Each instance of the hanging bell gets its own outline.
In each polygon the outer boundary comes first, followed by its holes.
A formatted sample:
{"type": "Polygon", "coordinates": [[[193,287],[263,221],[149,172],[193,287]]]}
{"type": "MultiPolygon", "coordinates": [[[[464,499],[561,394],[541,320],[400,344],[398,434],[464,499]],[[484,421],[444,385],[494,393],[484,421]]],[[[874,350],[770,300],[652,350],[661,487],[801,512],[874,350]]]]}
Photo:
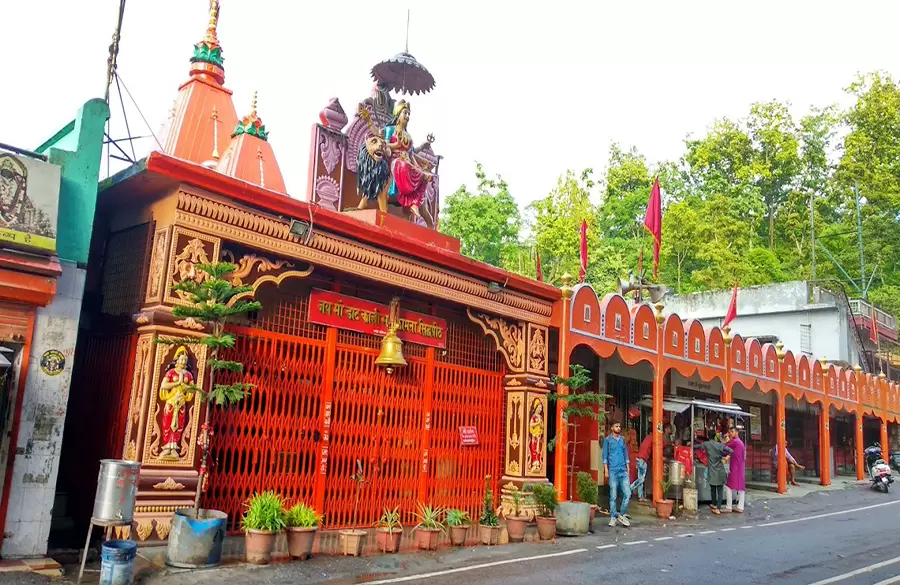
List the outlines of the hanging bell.
{"type": "Polygon", "coordinates": [[[392,374],[394,368],[407,366],[407,363],[403,356],[402,347],[403,344],[393,329],[389,329],[383,338],[381,344],[381,350],[379,355],[375,362],[376,365],[385,367],[388,374],[392,374]]]}

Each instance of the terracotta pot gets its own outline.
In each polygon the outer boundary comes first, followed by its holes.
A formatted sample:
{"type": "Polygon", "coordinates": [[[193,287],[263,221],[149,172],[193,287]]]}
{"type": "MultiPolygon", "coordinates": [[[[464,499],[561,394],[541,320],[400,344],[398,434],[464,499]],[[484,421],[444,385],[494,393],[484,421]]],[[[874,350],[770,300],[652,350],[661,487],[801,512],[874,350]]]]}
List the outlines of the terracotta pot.
{"type": "Polygon", "coordinates": [[[450,529],[450,541],[453,546],[463,546],[465,543],[468,530],[468,526],[451,526],[450,529]]]}
{"type": "Polygon", "coordinates": [[[403,531],[402,528],[395,528],[390,530],[390,533],[387,528],[378,528],[376,534],[376,545],[379,550],[386,553],[395,553],[399,551],[403,531]]]}
{"type": "Polygon", "coordinates": [[[552,540],[556,534],[556,517],[537,517],[536,520],[538,533],[541,540],[552,540]]]}
{"type": "Polygon", "coordinates": [[[366,532],[361,530],[354,530],[353,529],[340,531],[342,546],[342,554],[346,556],[360,556],[362,551],[364,539],[366,532]]]}
{"type": "Polygon", "coordinates": [[[421,550],[436,550],[440,533],[440,529],[427,529],[419,528],[415,531],[416,533],[415,538],[417,547],[421,550]]]}
{"type": "Polygon", "coordinates": [[[271,557],[275,542],[276,532],[250,529],[245,534],[245,549],[246,559],[248,563],[259,565],[265,565],[271,563],[271,557]]]}
{"type": "Polygon", "coordinates": [[[310,558],[318,527],[287,527],[287,542],[289,555],[293,558],[304,560],[310,558]]]}
{"type": "Polygon", "coordinates": [[[500,530],[500,526],[491,526],[479,525],[479,533],[481,541],[485,545],[495,545],[499,543],[500,530]]]}
{"type": "Polygon", "coordinates": [[[662,519],[668,519],[672,514],[674,502],[673,500],[664,500],[656,502],[656,508],[657,516],[662,519]]]}
{"type": "Polygon", "coordinates": [[[590,508],[589,518],[589,522],[592,524],[595,518],[598,509],[598,505],[591,505],[590,508]]]}
{"type": "Polygon", "coordinates": [[[506,524],[509,540],[510,542],[517,543],[524,541],[527,525],[527,518],[518,516],[510,516],[506,518],[506,524]]]}

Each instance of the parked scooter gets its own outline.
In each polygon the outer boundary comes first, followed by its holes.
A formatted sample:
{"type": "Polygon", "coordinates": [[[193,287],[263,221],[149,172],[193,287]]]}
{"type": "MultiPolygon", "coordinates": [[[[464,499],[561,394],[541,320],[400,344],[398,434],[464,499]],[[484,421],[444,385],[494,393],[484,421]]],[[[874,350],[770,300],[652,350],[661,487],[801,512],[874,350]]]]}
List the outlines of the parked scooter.
{"type": "Polygon", "coordinates": [[[866,448],[864,452],[867,470],[874,489],[882,490],[888,494],[889,485],[893,483],[893,479],[890,466],[882,459],[882,449],[880,444],[876,442],[873,446],[866,448]]]}

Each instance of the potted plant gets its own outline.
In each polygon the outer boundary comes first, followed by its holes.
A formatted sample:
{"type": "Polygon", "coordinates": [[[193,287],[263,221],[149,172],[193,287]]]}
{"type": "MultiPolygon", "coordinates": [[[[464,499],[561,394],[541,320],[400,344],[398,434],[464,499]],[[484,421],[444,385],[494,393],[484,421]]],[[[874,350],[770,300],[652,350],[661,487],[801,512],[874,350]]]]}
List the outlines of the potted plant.
{"type": "Polygon", "coordinates": [[[479,533],[482,543],[486,545],[493,545],[498,544],[500,532],[499,519],[495,511],[492,493],[490,486],[491,475],[487,475],[485,479],[485,493],[482,513],[479,520],[479,533]]]}
{"type": "Polygon", "coordinates": [[[285,523],[287,531],[287,538],[288,550],[291,557],[303,560],[310,558],[316,534],[322,519],[321,515],[317,513],[315,509],[302,503],[297,503],[285,512],[285,523]]]}
{"type": "MultiPolygon", "coordinates": [[[[225,511],[200,509],[201,494],[207,488],[210,440],[213,433],[210,425],[213,407],[234,404],[246,396],[253,385],[238,381],[244,367],[240,362],[221,359],[220,352],[234,347],[235,335],[224,332],[227,320],[261,309],[261,304],[256,301],[233,300],[236,296],[253,292],[253,287],[244,285],[235,286],[229,276],[238,268],[233,263],[196,264],[194,272],[172,288],[187,304],[173,306],[172,315],[179,319],[191,319],[201,324],[206,335],[199,337],[157,337],[156,344],[206,347],[208,352],[206,363],[209,393],[194,383],[192,376],[182,380],[177,390],[184,400],[196,398],[198,403],[205,400],[207,404],[198,442],[202,448],[193,508],[175,511],[170,526],[166,556],[166,564],[182,568],[207,568],[217,566],[221,563],[227,518],[225,511]],[[216,383],[222,372],[238,379],[230,384],[216,383]]],[[[180,454],[170,452],[168,456],[178,458],[180,454]]],[[[179,348],[176,357],[181,350],[186,360],[187,352],[179,348]]],[[[198,416],[202,409],[198,407],[194,411],[198,416]]]]}
{"type": "Polygon", "coordinates": [[[242,518],[242,528],[245,533],[245,551],[247,563],[263,565],[270,563],[276,536],[285,528],[285,512],[281,496],[273,491],[267,491],[261,493],[257,493],[244,504],[246,511],[242,518]]]}
{"type": "Polygon", "coordinates": [[[368,483],[363,473],[361,460],[357,459],[357,472],[350,477],[356,483],[353,519],[353,528],[345,529],[340,531],[342,546],[342,554],[346,556],[360,556],[362,551],[364,539],[366,532],[362,530],[357,529],[358,511],[361,489],[368,483]]]}
{"type": "Polygon", "coordinates": [[[578,472],[576,480],[576,489],[579,500],[590,504],[590,510],[589,521],[592,526],[598,506],[597,505],[599,494],[599,488],[597,482],[593,480],[592,476],[586,472],[578,472]]]}
{"type": "Polygon", "coordinates": [[[403,528],[400,521],[399,507],[395,507],[394,509],[384,508],[383,513],[380,518],[375,524],[376,528],[376,544],[379,550],[386,553],[395,553],[399,551],[403,528]]]}
{"type": "Polygon", "coordinates": [[[506,523],[509,541],[515,543],[524,541],[527,525],[528,517],[521,515],[523,503],[526,497],[520,489],[515,489],[511,494],[513,510],[513,515],[506,515],[506,523]]]}
{"type": "Polygon", "coordinates": [[[419,503],[418,510],[416,517],[419,522],[414,529],[416,542],[418,548],[424,550],[436,550],[440,533],[443,532],[444,527],[441,520],[443,509],[439,507],[435,508],[419,503]]]}
{"type": "Polygon", "coordinates": [[[667,497],[667,493],[672,483],[668,480],[664,479],[660,481],[663,497],[664,498],[656,503],[656,509],[658,517],[662,519],[667,519],[671,517],[673,509],[674,502],[667,497]]]}
{"type": "MultiPolygon", "coordinates": [[[[595,421],[600,425],[605,417],[604,406],[609,395],[591,391],[590,388],[592,380],[587,369],[580,365],[570,365],[571,376],[567,378],[554,377],[555,389],[547,396],[550,401],[560,401],[565,404],[561,413],[564,425],[568,433],[567,447],[569,447],[570,457],[568,468],[568,488],[569,500],[559,503],[556,510],[557,534],[574,536],[587,534],[590,530],[591,512],[591,504],[597,505],[597,496],[590,502],[570,500],[573,493],[573,480],[575,473],[575,461],[578,427],[576,419],[580,418],[595,421]],[[567,393],[560,391],[564,388],[569,388],[567,393]]],[[[553,451],[559,435],[548,441],[548,450],[553,451]]]]}
{"type": "Polygon", "coordinates": [[[446,514],[445,519],[445,523],[449,528],[451,545],[456,546],[464,546],[466,537],[471,520],[467,512],[457,509],[449,509],[446,514]]]}
{"type": "Polygon", "coordinates": [[[558,502],[558,496],[555,487],[551,485],[537,484],[533,484],[529,486],[531,492],[531,496],[536,504],[537,512],[536,522],[539,536],[541,540],[550,540],[554,538],[556,534],[556,519],[554,515],[558,502]]]}

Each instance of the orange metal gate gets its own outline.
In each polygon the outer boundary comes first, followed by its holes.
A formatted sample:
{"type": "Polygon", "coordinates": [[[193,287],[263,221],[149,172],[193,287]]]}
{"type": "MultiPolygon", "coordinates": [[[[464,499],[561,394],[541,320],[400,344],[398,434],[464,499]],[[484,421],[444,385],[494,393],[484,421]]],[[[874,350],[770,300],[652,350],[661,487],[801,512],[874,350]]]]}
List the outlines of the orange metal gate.
{"type": "Polygon", "coordinates": [[[418,501],[464,509],[475,517],[480,512],[485,474],[493,476],[496,491],[502,438],[503,371],[499,358],[480,332],[468,323],[448,322],[448,352],[411,345],[404,346],[408,366],[389,376],[374,364],[380,340],[372,336],[345,331],[327,333],[327,328],[305,322],[307,296],[286,296],[264,303],[266,314],[250,323],[253,327],[235,327],[239,339],[227,358],[245,363],[244,380],[257,386],[248,398],[232,407],[217,408],[213,418],[214,436],[210,478],[203,505],[229,514],[229,531],[238,531],[243,502],[257,491],[272,489],[281,493],[289,503],[303,501],[314,506],[318,495],[326,529],[352,526],[356,488],[352,476],[361,464],[367,482],[361,491],[357,526],[372,525],[384,507],[400,507],[404,524],[412,523],[418,501]],[[480,445],[461,448],[458,426],[477,426],[480,445]],[[328,442],[322,444],[321,421],[328,417],[328,442]],[[327,462],[323,476],[320,447],[327,444],[327,462]],[[424,415],[430,403],[432,416],[427,422],[424,415]]]}

